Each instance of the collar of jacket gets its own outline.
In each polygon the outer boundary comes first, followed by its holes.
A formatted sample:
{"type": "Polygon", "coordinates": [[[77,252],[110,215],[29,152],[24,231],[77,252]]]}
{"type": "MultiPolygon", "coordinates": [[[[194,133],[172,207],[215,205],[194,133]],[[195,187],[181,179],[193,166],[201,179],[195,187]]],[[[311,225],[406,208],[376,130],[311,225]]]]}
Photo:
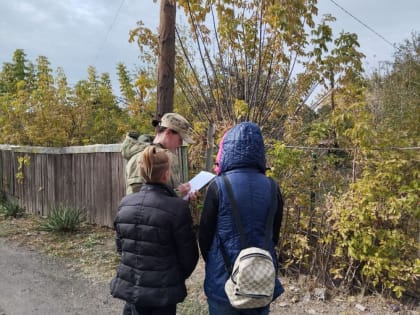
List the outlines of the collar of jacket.
{"type": "Polygon", "coordinates": [[[161,192],[173,197],[177,197],[178,196],[174,190],[174,189],[167,185],[160,183],[156,183],[148,182],[144,184],[143,184],[140,190],[141,191],[148,191],[152,190],[157,191],[161,191],[161,192]]]}
{"type": "Polygon", "coordinates": [[[224,172],[219,175],[227,175],[235,173],[260,173],[262,172],[258,169],[254,168],[236,168],[224,172]]]}

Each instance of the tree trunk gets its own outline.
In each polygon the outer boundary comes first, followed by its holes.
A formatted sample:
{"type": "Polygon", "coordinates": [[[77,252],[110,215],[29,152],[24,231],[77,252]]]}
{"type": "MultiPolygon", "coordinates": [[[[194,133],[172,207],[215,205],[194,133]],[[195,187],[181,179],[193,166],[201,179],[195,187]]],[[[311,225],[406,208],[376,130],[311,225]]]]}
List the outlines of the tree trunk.
{"type": "Polygon", "coordinates": [[[207,137],[206,159],[205,170],[208,171],[212,171],[213,161],[214,140],[215,128],[214,124],[210,123],[208,128],[207,137]]]}
{"type": "Polygon", "coordinates": [[[176,5],[174,0],[161,0],[160,13],[159,42],[158,78],[157,97],[157,109],[156,118],[159,119],[164,115],[162,114],[173,111],[174,87],[175,54],[175,33],[176,11],[176,5]]]}

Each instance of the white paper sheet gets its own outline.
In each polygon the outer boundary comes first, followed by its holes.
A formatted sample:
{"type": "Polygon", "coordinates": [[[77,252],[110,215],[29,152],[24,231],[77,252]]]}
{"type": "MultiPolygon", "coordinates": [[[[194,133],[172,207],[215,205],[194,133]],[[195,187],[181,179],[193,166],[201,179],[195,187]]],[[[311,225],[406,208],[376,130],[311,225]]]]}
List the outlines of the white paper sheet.
{"type": "MultiPolygon", "coordinates": [[[[206,171],[202,171],[199,173],[189,181],[191,188],[190,192],[198,191],[211,181],[216,175],[212,173],[206,171]]],[[[182,199],[187,200],[188,200],[189,196],[188,194],[182,199]]]]}

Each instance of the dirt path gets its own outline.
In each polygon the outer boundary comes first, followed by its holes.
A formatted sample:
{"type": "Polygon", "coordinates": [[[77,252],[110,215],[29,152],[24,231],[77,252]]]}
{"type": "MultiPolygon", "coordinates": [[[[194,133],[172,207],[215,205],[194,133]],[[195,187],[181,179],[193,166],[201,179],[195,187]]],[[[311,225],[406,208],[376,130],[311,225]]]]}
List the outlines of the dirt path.
{"type": "MultiPolygon", "coordinates": [[[[49,256],[27,248],[5,238],[0,237],[0,315],[42,315],[81,314],[86,315],[105,314],[121,314],[123,303],[109,295],[109,281],[94,281],[86,279],[71,268],[66,260],[49,256]]],[[[297,283],[288,279],[282,279],[286,292],[272,304],[270,315],[308,315],[328,314],[335,315],[420,315],[419,307],[410,310],[394,301],[388,301],[379,296],[362,297],[342,296],[332,296],[325,299],[317,293],[317,288],[310,288],[311,284],[303,279],[297,283]]],[[[178,315],[207,315],[206,299],[202,287],[204,275],[204,265],[201,260],[191,278],[187,280],[189,294],[185,302],[178,306],[178,315]]]]}
{"type": "Polygon", "coordinates": [[[122,309],[122,303],[109,295],[108,283],[94,283],[76,276],[73,271],[66,267],[63,261],[18,246],[0,237],[0,315],[22,315],[30,314],[35,315],[80,314],[120,314],[122,309]]]}

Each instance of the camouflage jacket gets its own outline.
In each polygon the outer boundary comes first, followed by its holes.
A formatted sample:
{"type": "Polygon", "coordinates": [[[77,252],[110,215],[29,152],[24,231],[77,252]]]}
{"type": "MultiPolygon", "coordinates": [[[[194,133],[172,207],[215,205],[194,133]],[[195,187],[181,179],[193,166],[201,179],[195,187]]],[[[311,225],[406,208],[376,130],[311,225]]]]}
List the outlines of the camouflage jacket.
{"type": "MultiPolygon", "coordinates": [[[[141,186],[145,181],[141,176],[138,162],[141,155],[145,148],[150,145],[155,145],[159,147],[163,147],[159,144],[153,144],[153,137],[150,135],[140,135],[138,139],[135,139],[127,135],[122,144],[121,153],[124,159],[127,160],[125,171],[126,195],[137,192],[139,191],[141,186]]],[[[169,151],[171,155],[172,162],[171,167],[171,177],[169,185],[170,186],[175,189],[181,184],[180,179],[180,167],[177,155],[169,151]]]]}

